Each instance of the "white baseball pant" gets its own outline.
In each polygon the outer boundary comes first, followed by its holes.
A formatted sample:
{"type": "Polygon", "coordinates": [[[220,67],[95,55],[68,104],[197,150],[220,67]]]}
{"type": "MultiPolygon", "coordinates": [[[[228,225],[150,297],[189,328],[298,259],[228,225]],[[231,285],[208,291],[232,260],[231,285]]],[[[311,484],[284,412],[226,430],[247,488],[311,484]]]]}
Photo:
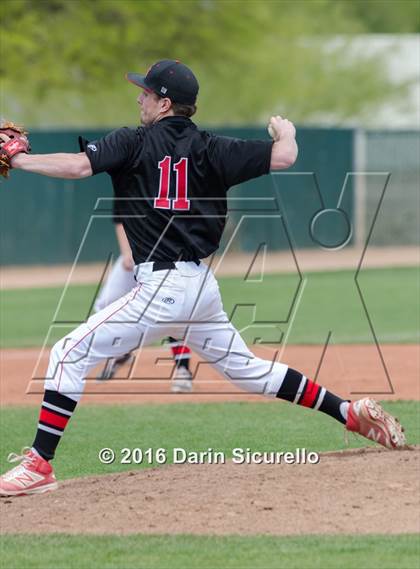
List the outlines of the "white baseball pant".
{"type": "Polygon", "coordinates": [[[185,338],[185,343],[202,358],[207,361],[231,382],[246,391],[274,397],[277,393],[289,367],[285,364],[260,359],[250,352],[239,333],[229,321],[223,307],[218,285],[212,271],[203,262],[198,266],[193,262],[176,262],[176,270],[152,271],[153,262],[137,265],[137,286],[127,294],[92,316],[88,320],[55,344],[51,351],[45,389],[58,391],[76,401],[80,399],[83,392],[86,377],[91,369],[105,359],[120,356],[137,348],[145,346],[167,336],[185,338]]]}
{"type": "Polygon", "coordinates": [[[113,265],[110,272],[102,286],[94,305],[95,312],[98,312],[133,289],[136,284],[133,270],[126,270],[123,264],[123,257],[120,255],[113,265]]]}

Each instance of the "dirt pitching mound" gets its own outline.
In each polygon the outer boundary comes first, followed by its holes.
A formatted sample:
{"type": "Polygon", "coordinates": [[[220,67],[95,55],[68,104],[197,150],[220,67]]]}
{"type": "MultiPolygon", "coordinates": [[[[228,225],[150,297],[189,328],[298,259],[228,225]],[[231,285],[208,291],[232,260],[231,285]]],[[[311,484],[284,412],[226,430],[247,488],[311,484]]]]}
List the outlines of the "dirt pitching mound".
{"type": "Polygon", "coordinates": [[[372,449],[321,454],[319,464],[238,465],[229,461],[225,464],[179,465],[64,481],[55,493],[1,500],[0,514],[2,533],[40,533],[59,532],[89,534],[180,533],[223,535],[227,534],[246,535],[264,534],[281,535],[316,534],[411,533],[419,531],[420,487],[419,470],[420,446],[410,450],[396,452],[372,449]]]}

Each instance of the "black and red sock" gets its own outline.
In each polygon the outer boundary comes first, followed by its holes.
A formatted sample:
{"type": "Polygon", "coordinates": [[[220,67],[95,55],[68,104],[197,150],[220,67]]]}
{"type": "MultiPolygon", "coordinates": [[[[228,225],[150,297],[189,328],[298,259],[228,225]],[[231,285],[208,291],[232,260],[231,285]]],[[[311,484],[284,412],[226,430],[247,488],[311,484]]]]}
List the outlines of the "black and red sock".
{"type": "Polygon", "coordinates": [[[38,427],[36,435],[32,446],[45,460],[51,460],[54,456],[56,449],[67,424],[71,417],[77,404],[77,402],[64,395],[52,390],[46,390],[44,396],[40,412],[38,427]]]}
{"type": "Polygon", "coordinates": [[[172,337],[168,337],[173,358],[175,360],[176,368],[185,367],[188,371],[189,369],[190,360],[191,356],[191,349],[182,342],[172,337]]]}
{"type": "Polygon", "coordinates": [[[345,425],[346,419],[347,401],[339,397],[307,378],[299,372],[289,367],[282,384],[277,394],[278,398],[284,399],[293,403],[324,412],[345,425]]]}

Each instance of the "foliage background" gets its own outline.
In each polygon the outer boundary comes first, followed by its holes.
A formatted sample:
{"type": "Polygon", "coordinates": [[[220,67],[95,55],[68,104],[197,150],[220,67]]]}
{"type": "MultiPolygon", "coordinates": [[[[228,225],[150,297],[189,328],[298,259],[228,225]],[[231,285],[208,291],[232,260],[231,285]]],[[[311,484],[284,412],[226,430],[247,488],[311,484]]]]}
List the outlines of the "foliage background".
{"type": "Polygon", "coordinates": [[[1,114],[21,121],[31,127],[94,126],[112,126],[132,123],[136,113],[136,91],[124,78],[126,71],[145,71],[154,61],[164,58],[180,59],[195,70],[201,85],[197,119],[206,124],[263,123],[271,113],[286,113],[299,123],[333,122],[339,124],[352,118],[368,119],[370,110],[406,94],[410,82],[396,83],[388,77],[386,67],[387,49],[378,54],[356,53],[349,47],[354,34],[381,33],[418,33],[420,29],[419,3],[414,0],[87,0],[3,0],[1,15],[1,114]]]}

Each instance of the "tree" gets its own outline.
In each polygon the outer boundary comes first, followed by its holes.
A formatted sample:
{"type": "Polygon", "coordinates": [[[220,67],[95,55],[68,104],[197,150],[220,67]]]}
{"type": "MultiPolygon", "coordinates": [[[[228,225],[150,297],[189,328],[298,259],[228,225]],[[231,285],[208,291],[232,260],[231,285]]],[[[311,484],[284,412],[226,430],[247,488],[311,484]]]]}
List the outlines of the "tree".
{"type": "Polygon", "coordinates": [[[378,57],[373,58],[351,55],[346,38],[366,30],[366,23],[343,2],[334,0],[250,0],[246,1],[230,0],[37,0],[3,0],[2,28],[8,30],[7,35],[3,33],[1,66],[4,116],[12,116],[28,125],[61,126],[110,126],[135,123],[136,117],[134,87],[123,80],[126,71],[145,70],[158,58],[178,58],[195,69],[201,82],[198,120],[208,124],[218,124],[265,121],[270,112],[286,113],[299,122],[331,118],[338,122],[361,113],[401,93],[404,88],[392,85],[378,57]],[[335,43],[330,40],[331,33],[341,35],[345,39],[335,43]]]}
{"type": "Polygon", "coordinates": [[[348,18],[359,21],[366,32],[373,33],[420,33],[420,6],[418,0],[337,0],[342,6],[344,12],[348,18]]]}

